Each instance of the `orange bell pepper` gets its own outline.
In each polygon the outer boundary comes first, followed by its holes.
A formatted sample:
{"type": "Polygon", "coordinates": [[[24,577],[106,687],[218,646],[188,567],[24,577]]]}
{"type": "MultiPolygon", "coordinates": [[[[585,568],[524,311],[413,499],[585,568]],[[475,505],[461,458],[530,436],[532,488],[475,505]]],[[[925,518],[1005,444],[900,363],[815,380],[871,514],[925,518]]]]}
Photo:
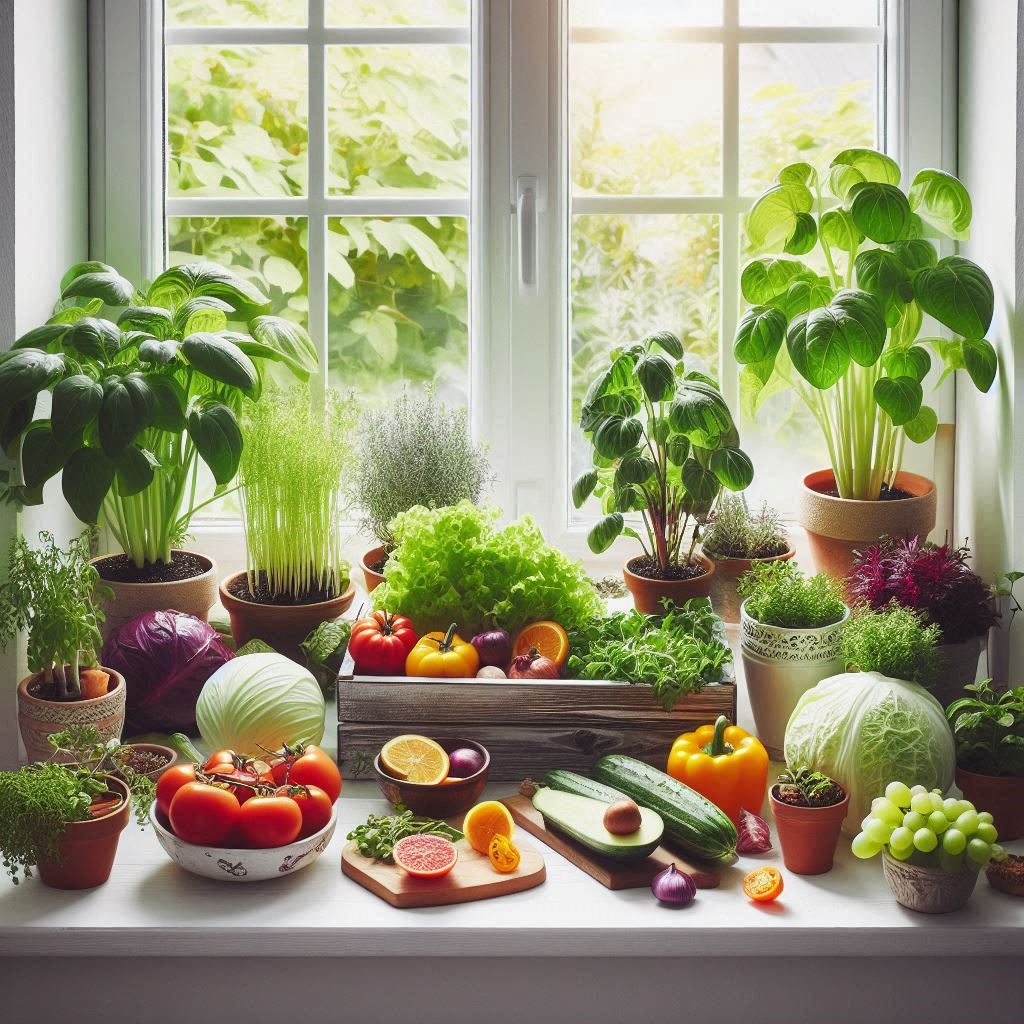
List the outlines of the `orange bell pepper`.
{"type": "Polygon", "coordinates": [[[760,813],[766,791],[769,757],[762,743],[754,736],[734,725],[723,714],[715,723],[701,726],[696,731],[680,735],[676,740],[668,757],[667,774],[694,789],[720,808],[735,824],[739,823],[740,811],[744,809],[756,814],[760,813]]]}

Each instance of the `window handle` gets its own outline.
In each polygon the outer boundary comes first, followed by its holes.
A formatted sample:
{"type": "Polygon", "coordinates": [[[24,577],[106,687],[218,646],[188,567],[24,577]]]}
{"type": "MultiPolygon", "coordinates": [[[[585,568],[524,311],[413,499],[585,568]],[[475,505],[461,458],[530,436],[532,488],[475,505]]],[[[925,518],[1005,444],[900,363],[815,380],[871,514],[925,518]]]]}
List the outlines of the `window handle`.
{"type": "Polygon", "coordinates": [[[516,206],[518,249],[518,284],[520,296],[534,296],[537,290],[538,240],[538,185],[536,176],[517,176],[516,181],[516,206]]]}

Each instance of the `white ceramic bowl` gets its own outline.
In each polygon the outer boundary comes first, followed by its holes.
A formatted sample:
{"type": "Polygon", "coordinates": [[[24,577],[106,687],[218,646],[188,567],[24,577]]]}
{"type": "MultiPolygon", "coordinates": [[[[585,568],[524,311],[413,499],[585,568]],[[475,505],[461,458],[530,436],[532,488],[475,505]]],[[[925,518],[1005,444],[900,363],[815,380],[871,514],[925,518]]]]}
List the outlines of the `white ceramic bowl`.
{"type": "Polygon", "coordinates": [[[289,875],[312,864],[327,847],[335,830],[337,819],[336,808],[332,809],[331,820],[322,830],[306,838],[281,847],[265,849],[235,849],[201,846],[184,842],[159,821],[154,803],[150,808],[149,817],[161,845],[173,861],[186,870],[205,877],[232,882],[245,882],[260,881],[289,875]]]}

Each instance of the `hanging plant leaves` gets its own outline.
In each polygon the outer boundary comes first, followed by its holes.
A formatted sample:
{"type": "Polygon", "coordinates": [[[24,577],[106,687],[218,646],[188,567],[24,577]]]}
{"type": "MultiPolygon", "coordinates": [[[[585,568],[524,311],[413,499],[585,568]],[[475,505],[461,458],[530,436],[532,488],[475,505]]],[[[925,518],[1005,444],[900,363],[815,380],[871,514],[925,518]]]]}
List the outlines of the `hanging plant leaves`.
{"type": "Polygon", "coordinates": [[[597,471],[592,469],[582,472],[575,480],[572,487],[572,498],[575,509],[579,509],[592,496],[598,481],[597,471]]]}
{"type": "Polygon", "coordinates": [[[921,409],[923,398],[922,385],[912,377],[882,377],[875,383],[873,391],[875,401],[889,416],[895,426],[901,426],[913,420],[921,409]]]}
{"type": "Polygon", "coordinates": [[[61,445],[67,445],[80,434],[99,414],[103,401],[104,393],[102,385],[82,373],[64,378],[55,385],[52,392],[51,419],[54,436],[61,445]]]}
{"type": "Polygon", "coordinates": [[[648,335],[644,340],[644,346],[648,347],[653,344],[659,347],[671,357],[676,360],[682,360],[684,353],[682,342],[676,335],[668,331],[660,331],[648,335]]]}
{"type": "Polygon", "coordinates": [[[22,432],[33,421],[37,399],[37,395],[33,395],[28,398],[22,400],[0,412],[0,449],[10,458],[16,458],[22,432]]]}
{"type": "Polygon", "coordinates": [[[305,381],[318,369],[319,362],[315,347],[307,332],[300,325],[277,316],[258,316],[249,323],[248,328],[253,340],[246,339],[238,346],[250,356],[267,358],[284,363],[296,376],[305,381]]]}
{"type": "Polygon", "coordinates": [[[968,239],[972,215],[972,204],[969,194],[959,179],[944,171],[936,169],[923,169],[914,177],[909,194],[909,203],[912,210],[916,211],[923,221],[947,237],[960,241],[968,239]]]}
{"type": "Polygon", "coordinates": [[[921,270],[914,279],[915,294],[922,310],[956,333],[967,339],[983,339],[992,321],[994,305],[993,289],[989,278],[979,266],[964,257],[952,256],[938,261],[934,267],[921,270]]]}
{"type": "Polygon", "coordinates": [[[989,341],[982,339],[967,339],[963,341],[962,354],[964,365],[976,387],[984,393],[990,389],[995,378],[998,362],[997,355],[994,348],[989,341]]]}
{"type": "Polygon", "coordinates": [[[928,406],[922,405],[916,416],[905,424],[903,428],[908,438],[915,443],[923,443],[931,438],[936,431],[938,423],[936,411],[928,406]]]}
{"type": "Polygon", "coordinates": [[[115,462],[98,449],[87,446],[75,451],[68,460],[62,474],[62,491],[73,512],[83,523],[96,523],[104,499],[113,483],[115,472],[115,462]]]}
{"type": "Polygon", "coordinates": [[[743,364],[773,359],[784,342],[787,323],[786,315],[777,308],[763,305],[754,305],[745,312],[738,325],[734,348],[735,355],[738,362],[743,364]]]}

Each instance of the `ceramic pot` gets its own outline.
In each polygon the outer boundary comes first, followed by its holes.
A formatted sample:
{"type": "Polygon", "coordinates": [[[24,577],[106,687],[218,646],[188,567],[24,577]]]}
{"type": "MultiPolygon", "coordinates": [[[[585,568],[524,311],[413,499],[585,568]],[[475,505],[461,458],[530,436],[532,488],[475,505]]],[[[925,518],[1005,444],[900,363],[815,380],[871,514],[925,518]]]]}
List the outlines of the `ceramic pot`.
{"type": "Polygon", "coordinates": [[[849,794],[844,792],[844,798],[840,803],[826,807],[797,807],[778,800],[776,796],[777,787],[772,787],[769,796],[785,867],[795,873],[805,875],[823,874],[831,870],[838,839],[849,807],[849,794]]]}
{"type": "Polygon", "coordinates": [[[626,563],[623,572],[625,583],[631,594],[636,609],[645,614],[663,614],[662,598],[668,598],[675,604],[680,606],[691,598],[709,597],[711,590],[711,584],[715,571],[715,564],[708,558],[701,554],[695,554],[693,559],[705,569],[704,574],[693,579],[677,580],[654,580],[635,574],[630,567],[635,558],[626,563]]]}
{"type": "Polygon", "coordinates": [[[246,577],[245,571],[229,577],[220,583],[220,599],[230,618],[234,643],[239,648],[252,639],[257,638],[267,643],[276,651],[303,664],[305,660],[299,646],[310,632],[323,622],[336,620],[350,607],[355,595],[355,588],[352,584],[339,596],[330,600],[306,604],[268,604],[240,599],[229,591],[231,584],[246,577]]]}
{"type": "Polygon", "coordinates": [[[845,663],[842,654],[842,637],[849,614],[848,608],[839,622],[817,629],[790,629],[761,623],[748,615],[745,600],[740,608],[741,650],[746,685],[755,723],[755,731],[773,760],[783,760],[786,725],[800,697],[823,679],[844,671],[845,663]]]}
{"type": "Polygon", "coordinates": [[[386,555],[383,545],[378,545],[365,553],[362,557],[360,564],[364,577],[367,594],[371,592],[385,580],[384,574],[370,567],[378,564],[385,559],[386,555]]]}
{"type": "Polygon", "coordinates": [[[155,782],[171,767],[179,760],[178,752],[167,746],[159,744],[141,742],[143,743],[130,743],[131,747],[138,751],[152,753],[166,758],[165,763],[160,767],[145,773],[146,777],[155,782]]]}
{"type": "Polygon", "coordinates": [[[832,469],[814,471],[803,478],[799,522],[806,530],[813,560],[817,569],[839,579],[845,578],[852,563],[853,552],[877,541],[882,536],[907,537],[920,536],[923,541],[934,527],[936,518],[936,494],[934,484],[924,477],[908,472],[896,473],[895,487],[912,494],[910,498],[888,501],[865,501],[840,498],[826,492],[836,488],[832,469]]]}
{"type": "Polygon", "coordinates": [[[974,637],[958,643],[939,645],[936,649],[938,657],[938,668],[934,677],[928,684],[927,688],[945,708],[953,701],[964,695],[964,685],[976,682],[982,647],[982,637],[974,637]]]}
{"type": "Polygon", "coordinates": [[[751,568],[753,564],[762,562],[787,561],[794,557],[794,551],[791,547],[786,553],[768,558],[750,559],[719,557],[705,552],[715,565],[715,572],[711,578],[710,597],[715,612],[727,623],[739,623],[740,598],[737,592],[738,579],[751,568]]]}
{"type": "Polygon", "coordinates": [[[69,822],[59,840],[60,859],[56,861],[39,861],[37,869],[41,881],[50,887],[71,890],[92,888],[106,882],[111,872],[121,833],[128,823],[131,811],[129,789],[123,781],[113,776],[104,776],[110,790],[123,798],[117,807],[102,816],[83,821],[69,822]]]}
{"type": "Polygon", "coordinates": [[[925,867],[899,861],[892,857],[886,848],[882,852],[884,874],[894,897],[900,905],[917,912],[935,914],[952,912],[963,908],[973,892],[979,873],[964,863],[958,872],[949,872],[940,867],[925,867]]]}
{"type": "Polygon", "coordinates": [[[28,689],[37,676],[27,677],[20,682],[17,690],[19,727],[29,761],[52,760],[65,763],[71,759],[65,755],[56,755],[48,740],[49,735],[63,730],[72,725],[95,725],[102,741],[120,737],[124,722],[126,691],[124,676],[112,669],[99,666],[111,676],[108,692],[101,696],[82,700],[62,701],[50,700],[33,695],[28,689]]]}
{"type": "Polygon", "coordinates": [[[992,814],[1000,843],[1024,837],[1024,777],[1002,776],[991,776],[973,772],[957,767],[955,775],[956,784],[966,799],[973,803],[979,811],[987,811],[992,814]]]}
{"type": "MultiPolygon", "coordinates": [[[[104,639],[126,622],[144,612],[159,610],[173,610],[193,615],[207,622],[210,609],[217,601],[217,567],[213,560],[196,552],[184,552],[201,560],[205,568],[201,574],[187,579],[166,582],[132,583],[103,580],[104,584],[113,590],[113,599],[101,598],[101,605],[106,617],[101,629],[104,639]]],[[[92,560],[93,566],[113,555],[109,554],[92,560]]]]}

